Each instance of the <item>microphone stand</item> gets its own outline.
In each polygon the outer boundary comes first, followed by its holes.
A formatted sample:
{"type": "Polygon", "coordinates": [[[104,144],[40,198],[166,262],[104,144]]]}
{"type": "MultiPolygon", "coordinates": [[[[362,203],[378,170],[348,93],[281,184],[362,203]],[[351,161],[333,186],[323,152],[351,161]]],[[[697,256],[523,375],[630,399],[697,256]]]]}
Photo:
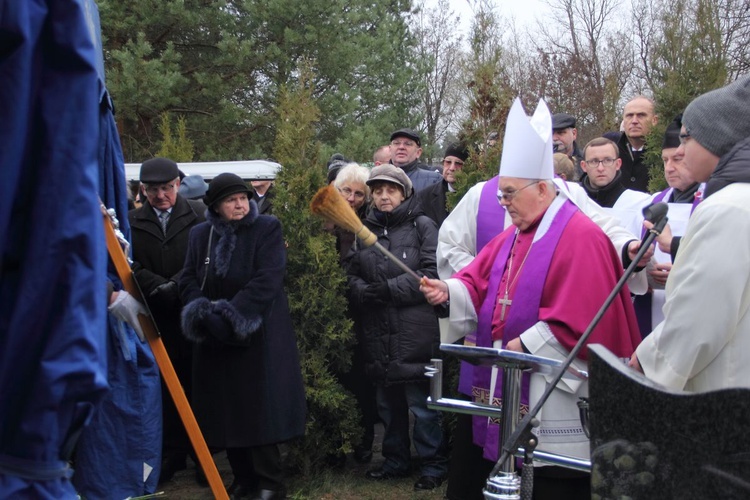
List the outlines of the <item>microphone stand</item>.
{"type": "MultiPolygon", "coordinates": [[[[526,442],[524,448],[532,450],[536,447],[537,439],[532,432],[536,416],[566,372],[589,337],[636,268],[638,263],[655,239],[663,230],[668,220],[665,211],[660,218],[655,216],[654,227],[647,232],[646,236],[642,241],[638,252],[582,336],[570,352],[552,381],[547,386],[544,392],[533,408],[525,415],[507,441],[503,443],[502,454],[490,474],[490,479],[499,474],[505,462],[513,459],[515,453],[522,441],[526,442]]],[[[532,477],[531,474],[523,474],[522,478],[527,480],[532,477]]],[[[527,492],[532,491],[528,484],[522,488],[527,492]]]]}

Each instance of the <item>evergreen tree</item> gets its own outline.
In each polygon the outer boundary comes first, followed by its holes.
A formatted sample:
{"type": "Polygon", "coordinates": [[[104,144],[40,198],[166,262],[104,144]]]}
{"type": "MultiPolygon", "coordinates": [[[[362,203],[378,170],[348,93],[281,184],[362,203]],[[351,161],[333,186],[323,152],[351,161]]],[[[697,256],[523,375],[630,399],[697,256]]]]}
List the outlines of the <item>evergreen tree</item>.
{"type": "Polygon", "coordinates": [[[172,138],[171,125],[168,113],[162,113],[159,129],[162,135],[162,143],[161,147],[157,153],[157,156],[169,158],[177,162],[191,162],[193,159],[193,144],[187,137],[186,124],[186,120],[184,116],[178,117],[176,138],[172,138]]]}
{"type": "Polygon", "coordinates": [[[662,139],[667,126],[695,97],[726,84],[728,72],[718,15],[717,4],[708,0],[670,0],[661,4],[661,10],[657,11],[656,36],[650,58],[650,82],[656,104],[656,111],[660,119],[647,138],[647,153],[645,161],[650,167],[650,191],[657,191],[666,188],[661,157],[662,139]]]}
{"type": "Polygon", "coordinates": [[[350,355],[353,342],[352,323],[346,316],[346,278],[340,266],[333,236],[323,231],[322,221],[310,213],[309,203],[318,187],[325,185],[325,177],[318,161],[319,144],[315,140],[315,129],[320,113],[314,101],[311,70],[304,67],[300,70],[298,83],[292,88],[282,87],[279,101],[274,156],[284,166],[276,180],[275,215],[281,220],[288,249],[286,286],[292,318],[297,335],[308,406],[308,422],[304,439],[292,446],[291,461],[306,474],[318,469],[327,457],[348,451],[360,435],[354,398],[344,390],[336,380],[335,373],[348,370],[351,362],[350,355]]]}
{"type": "Polygon", "coordinates": [[[369,156],[394,127],[414,125],[422,118],[415,111],[421,84],[417,75],[413,37],[409,30],[412,2],[401,0],[293,0],[161,0],[132,0],[126,1],[100,0],[108,83],[117,107],[124,153],[129,162],[152,156],[158,148],[157,123],[165,110],[187,116],[196,157],[203,160],[230,160],[271,156],[276,131],[275,112],[281,87],[297,83],[299,61],[310,60],[316,70],[312,90],[322,115],[316,126],[316,139],[353,157],[369,156]]]}

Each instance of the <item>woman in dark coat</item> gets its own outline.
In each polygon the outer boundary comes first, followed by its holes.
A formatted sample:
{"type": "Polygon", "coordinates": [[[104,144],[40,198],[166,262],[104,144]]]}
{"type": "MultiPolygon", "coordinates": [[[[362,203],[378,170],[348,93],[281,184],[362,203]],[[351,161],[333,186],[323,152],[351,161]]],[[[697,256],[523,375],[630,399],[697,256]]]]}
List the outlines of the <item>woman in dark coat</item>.
{"type": "Polygon", "coordinates": [[[242,179],[233,174],[221,174],[211,182],[204,200],[207,206],[206,221],[191,230],[184,271],[180,280],[180,292],[185,306],[182,313],[183,333],[195,343],[193,369],[193,408],[209,447],[226,448],[235,479],[230,491],[232,498],[273,499],[285,497],[278,443],[303,435],[305,423],[305,400],[296,341],[283,288],[286,255],[280,222],[274,217],[259,215],[255,202],[249,199],[251,191],[242,179]]]}
{"type": "MultiPolygon", "coordinates": [[[[413,486],[418,490],[429,490],[440,486],[447,471],[447,460],[440,413],[425,406],[430,387],[423,371],[432,358],[439,354],[439,334],[437,318],[433,309],[426,301],[419,290],[419,282],[381,254],[375,247],[366,247],[354,252],[347,261],[350,300],[358,330],[362,332],[366,375],[375,382],[378,410],[385,427],[382,450],[385,461],[381,468],[368,471],[367,477],[378,480],[404,477],[410,473],[409,410],[415,417],[413,440],[421,461],[420,479],[413,486]]],[[[378,238],[378,242],[420,275],[431,277],[436,275],[437,228],[435,222],[423,215],[413,194],[412,183],[402,170],[388,163],[374,168],[367,183],[371,187],[374,206],[365,220],[365,224],[378,238]]]]}

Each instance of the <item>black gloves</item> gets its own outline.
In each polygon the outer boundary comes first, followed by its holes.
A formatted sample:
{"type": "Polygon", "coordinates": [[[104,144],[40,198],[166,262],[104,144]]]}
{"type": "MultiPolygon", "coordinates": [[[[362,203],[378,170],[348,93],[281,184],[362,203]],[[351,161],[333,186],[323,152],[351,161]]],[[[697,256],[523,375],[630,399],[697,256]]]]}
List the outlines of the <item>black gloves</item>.
{"type": "Polygon", "coordinates": [[[390,299],[390,291],[387,283],[383,282],[384,283],[370,284],[364,289],[362,295],[362,299],[363,303],[386,304],[390,299]]]}
{"type": "Polygon", "coordinates": [[[158,286],[149,293],[148,300],[150,307],[155,308],[173,308],[179,306],[179,296],[177,282],[169,280],[158,286]]]}

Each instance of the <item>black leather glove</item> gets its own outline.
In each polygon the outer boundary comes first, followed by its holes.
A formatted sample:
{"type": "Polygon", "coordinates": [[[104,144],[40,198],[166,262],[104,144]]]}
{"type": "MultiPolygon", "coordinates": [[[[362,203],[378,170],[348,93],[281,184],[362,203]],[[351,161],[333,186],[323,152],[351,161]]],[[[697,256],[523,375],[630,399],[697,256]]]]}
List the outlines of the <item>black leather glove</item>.
{"type": "Polygon", "coordinates": [[[382,304],[387,303],[390,299],[390,291],[387,283],[383,282],[384,283],[373,284],[369,285],[364,289],[362,297],[364,303],[373,303],[382,304]]]}
{"type": "Polygon", "coordinates": [[[168,296],[177,292],[177,283],[170,280],[156,287],[149,295],[150,297],[160,295],[168,296]]]}
{"type": "Polygon", "coordinates": [[[179,298],[177,282],[170,280],[158,286],[151,291],[148,296],[149,304],[152,307],[162,308],[175,307],[179,298]]]}

